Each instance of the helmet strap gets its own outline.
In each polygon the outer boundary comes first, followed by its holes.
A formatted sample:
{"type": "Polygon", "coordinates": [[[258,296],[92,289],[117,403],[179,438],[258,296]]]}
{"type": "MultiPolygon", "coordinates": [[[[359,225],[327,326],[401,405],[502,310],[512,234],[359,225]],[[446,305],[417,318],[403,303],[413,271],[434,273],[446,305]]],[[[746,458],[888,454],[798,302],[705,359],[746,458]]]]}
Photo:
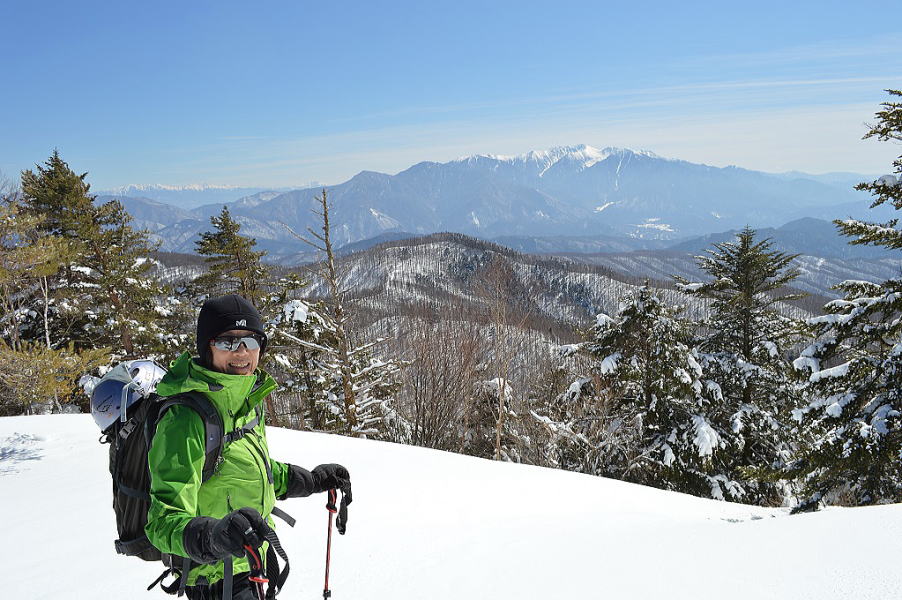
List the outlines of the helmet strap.
{"type": "Polygon", "coordinates": [[[120,405],[120,419],[124,424],[127,420],[127,401],[129,390],[133,389],[140,392],[140,388],[136,382],[133,379],[124,385],[121,392],[120,405]]]}

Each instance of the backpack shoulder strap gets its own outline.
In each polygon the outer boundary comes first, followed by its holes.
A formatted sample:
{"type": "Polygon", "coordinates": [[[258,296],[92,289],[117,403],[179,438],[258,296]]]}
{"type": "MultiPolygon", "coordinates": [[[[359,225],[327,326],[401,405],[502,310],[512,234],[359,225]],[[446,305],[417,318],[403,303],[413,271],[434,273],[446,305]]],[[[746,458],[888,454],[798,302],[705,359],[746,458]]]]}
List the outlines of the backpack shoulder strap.
{"type": "Polygon", "coordinates": [[[166,411],[173,406],[179,405],[188,406],[200,416],[204,424],[205,430],[205,461],[202,474],[202,481],[207,481],[213,474],[221,455],[224,439],[224,427],[222,418],[213,403],[202,392],[186,392],[169,397],[159,397],[157,400],[159,404],[153,419],[148,418],[147,424],[153,428],[149,432],[148,440],[152,439],[157,424],[166,411]]]}

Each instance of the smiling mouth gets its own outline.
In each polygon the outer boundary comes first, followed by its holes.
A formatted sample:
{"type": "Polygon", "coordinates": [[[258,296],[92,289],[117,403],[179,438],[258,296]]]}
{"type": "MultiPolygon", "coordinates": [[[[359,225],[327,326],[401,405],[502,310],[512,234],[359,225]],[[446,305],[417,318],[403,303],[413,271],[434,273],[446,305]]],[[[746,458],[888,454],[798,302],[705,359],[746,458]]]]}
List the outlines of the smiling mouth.
{"type": "Polygon", "coordinates": [[[249,367],[250,363],[237,364],[235,363],[230,363],[230,367],[234,368],[235,369],[245,369],[249,367]]]}

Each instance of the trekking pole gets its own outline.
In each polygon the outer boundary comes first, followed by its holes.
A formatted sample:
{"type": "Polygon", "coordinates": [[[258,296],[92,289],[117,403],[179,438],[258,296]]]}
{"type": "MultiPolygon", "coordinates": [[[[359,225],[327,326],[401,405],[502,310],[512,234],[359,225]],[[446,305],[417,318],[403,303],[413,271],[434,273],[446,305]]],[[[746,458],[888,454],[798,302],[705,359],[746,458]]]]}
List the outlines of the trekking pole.
{"type": "Polygon", "coordinates": [[[265,600],[264,585],[269,581],[265,576],[263,569],[263,564],[259,556],[251,546],[247,545],[244,546],[250,569],[248,580],[254,583],[255,590],[259,600],[265,600]]]}
{"type": "Polygon", "coordinates": [[[325,581],[323,595],[324,600],[328,600],[331,596],[331,591],[329,587],[330,560],[333,520],[333,515],[337,512],[336,501],[337,494],[335,488],[328,490],[328,501],[326,506],[328,513],[328,522],[327,545],[325,573],[325,581]]]}

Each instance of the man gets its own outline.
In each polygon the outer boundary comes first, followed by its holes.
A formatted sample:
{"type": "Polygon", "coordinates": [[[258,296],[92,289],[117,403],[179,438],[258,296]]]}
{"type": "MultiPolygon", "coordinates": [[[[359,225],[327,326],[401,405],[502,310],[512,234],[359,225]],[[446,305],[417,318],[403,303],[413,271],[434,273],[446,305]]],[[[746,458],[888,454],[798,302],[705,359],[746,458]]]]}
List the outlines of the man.
{"type": "Polygon", "coordinates": [[[238,600],[256,600],[254,585],[248,578],[249,566],[244,547],[260,548],[272,521],[269,516],[277,498],[301,497],[335,488],[350,493],[350,479],[346,468],[335,464],[320,465],[311,471],[269,458],[264,419],[251,427],[267,396],[277,385],[268,374],[257,368],[261,353],[265,351],[267,340],[260,315],[251,303],[236,294],[207,300],[200,311],[197,326],[197,358],[185,353],[177,359],[157,386],[156,393],[164,397],[198,390],[209,398],[223,418],[224,433],[246,427],[248,433],[223,445],[221,460],[213,476],[203,483],[202,474],[205,458],[205,428],[201,417],[190,407],[175,405],[159,421],[148,456],[151,501],[145,531],[150,541],[162,552],[190,558],[193,563],[187,581],[186,595],[192,600],[222,598],[225,558],[235,556],[232,567],[234,575],[231,598],[238,600]]]}

